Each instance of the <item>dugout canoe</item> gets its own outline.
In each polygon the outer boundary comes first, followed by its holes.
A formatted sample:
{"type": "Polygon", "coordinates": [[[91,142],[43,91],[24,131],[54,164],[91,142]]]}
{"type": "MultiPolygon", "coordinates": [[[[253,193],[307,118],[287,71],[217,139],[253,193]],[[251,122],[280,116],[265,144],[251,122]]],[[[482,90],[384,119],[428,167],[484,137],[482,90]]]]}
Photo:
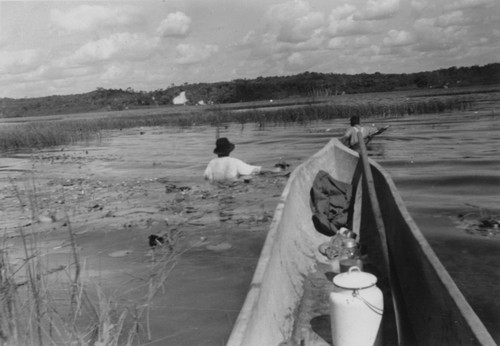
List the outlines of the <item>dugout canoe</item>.
{"type": "Polygon", "coordinates": [[[360,235],[360,243],[364,245],[371,266],[365,269],[375,274],[379,280],[377,284],[384,292],[384,315],[376,343],[383,345],[497,345],[464,297],[433,251],[408,212],[391,178],[380,165],[370,159],[369,163],[385,229],[389,259],[389,273],[384,269],[382,248],[367,184],[361,177],[363,166],[359,154],[347,148],[336,139],[332,139],[325,147],[299,166],[292,172],[279,202],[245,301],[226,345],[232,346],[329,345],[331,341],[327,294],[332,285],[325,267],[325,258],[318,252],[318,246],[330,239],[314,229],[310,204],[310,190],[317,173],[322,170],[328,173],[336,180],[357,186],[358,182],[362,182],[354,195],[352,229],[360,235]]]}

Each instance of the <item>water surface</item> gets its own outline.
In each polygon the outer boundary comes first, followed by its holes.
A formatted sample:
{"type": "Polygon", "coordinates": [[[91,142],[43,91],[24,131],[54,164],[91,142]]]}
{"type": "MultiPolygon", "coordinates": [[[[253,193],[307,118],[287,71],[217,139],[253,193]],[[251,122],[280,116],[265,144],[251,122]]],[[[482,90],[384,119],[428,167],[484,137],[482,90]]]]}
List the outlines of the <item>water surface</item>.
{"type": "MultiPolygon", "coordinates": [[[[488,234],[467,232],[459,215],[466,215],[471,222],[486,215],[500,219],[500,117],[491,111],[483,111],[365,120],[380,125],[390,125],[390,129],[369,144],[369,155],[383,166],[391,175],[413,217],[439,257],[495,339],[500,343],[500,292],[500,272],[498,268],[500,249],[500,237],[498,231],[488,234]]],[[[111,173],[125,177],[149,177],[168,176],[172,181],[189,179],[201,183],[203,170],[213,156],[216,128],[207,126],[177,130],[160,128],[146,129],[139,134],[136,130],[115,131],[100,143],[66,148],[92,157],[93,170],[102,174],[111,173]]],[[[280,160],[284,160],[294,167],[319,150],[332,138],[343,134],[347,124],[346,119],[303,125],[271,126],[260,128],[253,124],[227,126],[220,129],[220,136],[226,136],[237,145],[232,155],[250,163],[271,167],[280,160]]],[[[29,153],[2,158],[0,178],[30,168],[29,153]]]]}

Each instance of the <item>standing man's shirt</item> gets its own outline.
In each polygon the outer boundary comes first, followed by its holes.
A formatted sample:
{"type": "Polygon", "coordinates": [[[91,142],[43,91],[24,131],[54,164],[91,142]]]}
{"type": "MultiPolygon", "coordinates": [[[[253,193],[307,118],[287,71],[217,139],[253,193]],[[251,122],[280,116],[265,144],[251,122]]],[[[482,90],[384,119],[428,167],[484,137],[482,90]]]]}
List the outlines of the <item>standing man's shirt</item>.
{"type": "Polygon", "coordinates": [[[358,132],[362,133],[363,138],[366,138],[373,134],[377,132],[377,128],[372,126],[373,127],[365,127],[358,125],[356,125],[349,128],[344,135],[342,139],[343,143],[347,145],[352,148],[356,148],[358,145],[358,132]]]}
{"type": "Polygon", "coordinates": [[[218,181],[231,180],[235,180],[239,177],[243,175],[249,175],[261,173],[260,172],[263,167],[250,165],[236,158],[227,156],[228,157],[220,157],[212,159],[209,163],[204,173],[204,177],[211,182],[218,181]]]}

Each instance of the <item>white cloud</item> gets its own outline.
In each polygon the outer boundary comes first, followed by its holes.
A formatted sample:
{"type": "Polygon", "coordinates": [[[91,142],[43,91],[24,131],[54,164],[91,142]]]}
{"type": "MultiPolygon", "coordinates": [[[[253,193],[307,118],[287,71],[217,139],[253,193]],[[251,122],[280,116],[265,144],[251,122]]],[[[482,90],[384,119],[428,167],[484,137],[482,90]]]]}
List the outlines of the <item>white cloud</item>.
{"type": "Polygon", "coordinates": [[[376,27],[372,21],[361,21],[355,20],[352,15],[344,19],[338,19],[330,17],[331,20],[327,29],[327,32],[332,36],[348,36],[370,34],[374,34],[379,31],[376,27]]]}
{"type": "Polygon", "coordinates": [[[370,45],[370,39],[366,36],[358,36],[360,37],[356,37],[352,42],[352,46],[356,48],[362,48],[366,47],[370,45]]]}
{"type": "Polygon", "coordinates": [[[463,11],[453,11],[453,12],[445,14],[442,15],[436,18],[436,22],[435,25],[440,27],[444,27],[460,25],[466,25],[470,24],[470,20],[464,17],[464,15],[463,11]]]}
{"type": "Polygon", "coordinates": [[[101,75],[100,79],[107,80],[117,80],[124,79],[128,77],[133,73],[133,69],[131,65],[129,64],[125,64],[113,63],[108,66],[107,67],[105,71],[101,75]]]}
{"type": "Polygon", "coordinates": [[[124,33],[118,33],[96,41],[89,42],[82,46],[73,54],[67,58],[62,59],[63,65],[72,66],[80,66],[113,59],[122,60],[141,60],[150,56],[156,48],[158,43],[156,39],[152,39],[140,34],[124,33]]]}
{"type": "Polygon", "coordinates": [[[353,6],[348,4],[344,4],[344,5],[336,7],[337,8],[332,9],[329,16],[329,20],[331,21],[344,19],[352,15],[356,12],[356,8],[353,6]]]}
{"type": "Polygon", "coordinates": [[[298,52],[294,52],[287,58],[287,62],[290,68],[291,67],[292,69],[296,68],[300,68],[304,66],[305,62],[304,58],[302,54],[298,52]]]}
{"type": "Polygon", "coordinates": [[[351,51],[365,48],[371,46],[371,41],[369,37],[362,35],[363,36],[351,37],[335,37],[330,40],[327,45],[327,49],[342,49],[345,53],[347,50],[351,51]]]}
{"type": "Polygon", "coordinates": [[[411,2],[410,3],[412,8],[420,12],[421,11],[434,7],[434,3],[432,1],[426,0],[411,0],[411,2]]]}
{"type": "Polygon", "coordinates": [[[306,41],[320,34],[325,21],[324,13],[312,10],[310,5],[307,1],[297,0],[292,2],[288,2],[272,6],[267,13],[267,22],[271,31],[274,30],[277,32],[276,37],[278,41],[293,43],[298,43],[306,41]]]}
{"type": "Polygon", "coordinates": [[[50,15],[51,22],[57,27],[67,30],[74,31],[89,31],[101,27],[105,27],[128,26],[139,23],[142,19],[141,11],[136,7],[128,5],[116,6],[90,5],[81,5],[66,12],[58,9],[51,10],[50,15]]]}
{"type": "Polygon", "coordinates": [[[415,39],[413,35],[407,31],[403,30],[390,30],[387,35],[387,37],[385,37],[383,41],[384,45],[389,46],[406,46],[415,43],[415,39]]]}
{"type": "Polygon", "coordinates": [[[453,26],[447,27],[439,27],[437,24],[437,19],[433,18],[423,18],[418,20],[414,23],[415,33],[418,40],[416,47],[417,50],[421,51],[446,50],[455,49],[463,43],[463,38],[467,36],[467,29],[464,27],[457,27],[453,26]]]}
{"type": "Polygon", "coordinates": [[[330,49],[339,49],[345,46],[345,38],[343,37],[334,37],[328,42],[327,47],[330,49]]]}
{"type": "Polygon", "coordinates": [[[301,17],[285,22],[281,28],[278,36],[278,40],[286,42],[295,43],[303,42],[308,40],[314,36],[320,33],[320,29],[323,25],[325,20],[323,13],[315,12],[313,13],[308,13],[301,17]]]}
{"type": "Polygon", "coordinates": [[[291,1],[272,6],[267,13],[267,19],[272,22],[274,21],[283,22],[287,22],[287,21],[302,17],[305,14],[309,13],[311,10],[309,3],[305,1],[301,0],[297,0],[295,1],[291,1]]]}
{"type": "Polygon", "coordinates": [[[191,18],[182,12],[169,13],[166,18],[161,22],[157,30],[160,35],[164,37],[185,37],[189,35],[191,22],[192,22],[191,18]]]}
{"type": "Polygon", "coordinates": [[[391,17],[395,15],[399,10],[400,4],[400,0],[368,0],[365,8],[360,11],[360,13],[355,15],[355,19],[374,20],[386,19],[391,17]]]}
{"type": "Polygon", "coordinates": [[[0,73],[15,74],[28,71],[33,69],[37,66],[40,61],[40,54],[38,50],[34,49],[23,49],[25,50],[11,51],[0,51],[0,73]]]}
{"type": "Polygon", "coordinates": [[[218,45],[205,44],[201,45],[189,44],[183,44],[185,43],[177,45],[176,50],[176,57],[175,62],[179,64],[191,64],[203,61],[211,57],[211,56],[219,51],[218,45]]]}
{"type": "Polygon", "coordinates": [[[483,5],[493,4],[499,0],[456,0],[449,3],[447,4],[443,7],[447,10],[457,10],[471,8],[475,8],[485,6],[483,5]]]}
{"type": "Polygon", "coordinates": [[[237,46],[244,47],[249,47],[253,45],[258,42],[258,36],[255,30],[251,30],[245,35],[241,41],[236,44],[237,46]]]}

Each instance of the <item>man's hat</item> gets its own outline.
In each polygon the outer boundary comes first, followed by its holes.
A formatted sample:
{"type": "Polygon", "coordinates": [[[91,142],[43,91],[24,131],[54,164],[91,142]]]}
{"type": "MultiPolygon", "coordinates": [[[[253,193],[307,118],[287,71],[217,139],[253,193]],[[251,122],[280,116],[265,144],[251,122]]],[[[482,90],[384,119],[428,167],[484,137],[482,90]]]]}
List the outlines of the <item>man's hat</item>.
{"type": "Polygon", "coordinates": [[[235,145],[229,141],[226,137],[223,137],[216,140],[216,147],[213,152],[218,155],[224,154],[228,154],[235,149],[235,145]]]}

